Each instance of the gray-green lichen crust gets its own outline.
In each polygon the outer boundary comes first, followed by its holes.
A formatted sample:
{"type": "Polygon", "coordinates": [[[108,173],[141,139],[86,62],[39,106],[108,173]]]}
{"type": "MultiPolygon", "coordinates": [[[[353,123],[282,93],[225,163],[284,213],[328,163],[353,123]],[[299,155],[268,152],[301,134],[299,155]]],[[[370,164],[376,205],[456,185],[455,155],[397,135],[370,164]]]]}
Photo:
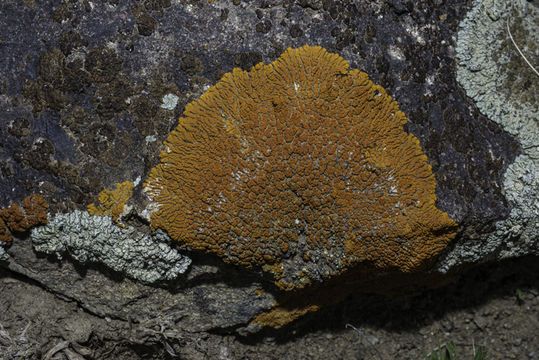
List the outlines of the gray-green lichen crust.
{"type": "Polygon", "coordinates": [[[0,260],[8,260],[9,258],[9,256],[1,244],[0,245],[0,260]]]}
{"type": "Polygon", "coordinates": [[[468,96],[474,99],[480,111],[490,119],[502,125],[510,133],[532,141],[537,139],[537,120],[539,115],[537,93],[537,76],[522,57],[514,46],[507,29],[508,25],[515,41],[521,50],[534,65],[539,61],[539,32],[537,31],[539,10],[534,3],[523,0],[510,1],[500,0],[473,0],[473,7],[461,23],[457,43],[457,80],[464,88],[468,96]]]}
{"type": "Polygon", "coordinates": [[[521,0],[513,1],[491,0],[474,0],[472,8],[460,25],[457,44],[457,79],[470,98],[474,99],[480,111],[490,119],[501,125],[505,130],[517,138],[521,145],[522,152],[508,168],[504,175],[504,189],[506,197],[513,207],[508,218],[496,223],[496,231],[477,241],[465,241],[456,245],[454,249],[441,256],[437,266],[437,270],[446,271],[457,264],[473,263],[518,256],[532,253],[539,254],[538,244],[539,232],[539,116],[537,93],[537,86],[539,78],[518,52],[510,38],[509,30],[520,49],[533,64],[537,64],[539,57],[539,34],[537,27],[539,20],[539,10],[534,3],[521,0]]]}
{"type": "Polygon", "coordinates": [[[171,280],[186,271],[191,263],[191,259],[181,254],[169,245],[169,238],[165,233],[158,231],[149,235],[140,233],[133,227],[121,227],[115,224],[109,216],[92,216],[87,212],[78,210],[68,214],[57,214],[47,225],[35,228],[31,232],[32,243],[36,251],[56,255],[60,260],[65,253],[82,263],[91,262],[101,263],[134,279],[149,283],[164,280],[171,280]]]}

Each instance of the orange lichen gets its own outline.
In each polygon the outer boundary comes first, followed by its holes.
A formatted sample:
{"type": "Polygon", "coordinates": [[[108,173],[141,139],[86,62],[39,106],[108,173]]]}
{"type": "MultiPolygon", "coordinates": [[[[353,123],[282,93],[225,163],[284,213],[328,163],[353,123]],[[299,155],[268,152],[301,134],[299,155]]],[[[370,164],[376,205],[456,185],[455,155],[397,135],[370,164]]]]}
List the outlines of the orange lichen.
{"type": "Polygon", "coordinates": [[[91,215],[104,216],[111,216],[114,222],[118,223],[118,220],[124,211],[124,207],[127,201],[131,198],[133,191],[134,183],[129,181],[116,184],[116,190],[108,190],[106,189],[101,192],[98,197],[100,204],[96,205],[94,204],[90,204],[87,209],[91,215]]]}
{"type": "Polygon", "coordinates": [[[303,308],[290,310],[280,307],[276,304],[274,308],[267,312],[262,313],[254,317],[252,323],[258,324],[275,328],[279,328],[304,315],[307,313],[312,312],[319,310],[319,306],[315,305],[308,306],[303,308]]]}
{"type": "Polygon", "coordinates": [[[24,198],[22,207],[14,203],[13,203],[7,208],[0,209],[0,242],[9,244],[12,240],[12,232],[24,232],[37,225],[47,223],[47,215],[48,205],[45,201],[42,196],[38,194],[35,194],[24,198]]]}
{"type": "Polygon", "coordinates": [[[277,295],[273,308],[257,315],[251,320],[251,324],[279,328],[310,312],[314,312],[323,307],[343,300],[352,293],[365,292],[381,294],[394,298],[405,293],[409,295],[421,293],[424,289],[441,286],[447,283],[453,276],[448,273],[443,274],[436,272],[397,272],[375,273],[368,267],[358,267],[334,277],[321,284],[317,284],[297,291],[285,292],[277,295]]]}
{"type": "Polygon", "coordinates": [[[382,87],[373,84],[365,73],[348,69],[348,63],[338,55],[328,53],[321,47],[304,46],[298,49],[287,49],[279,59],[269,65],[257,64],[249,73],[236,68],[194,103],[188,104],[178,126],[167,138],[160,164],[153,168],[144,189],[155,203],[151,217],[152,227],[166,230],[171,237],[187,247],[217,254],[229,262],[248,267],[260,267],[273,274],[279,287],[289,290],[324,280],[361,263],[379,270],[416,271],[435,258],[456,234],[456,225],[445,213],[436,208],[435,179],[417,138],[404,131],[405,115],[382,87]]]}
{"type": "Polygon", "coordinates": [[[11,233],[7,227],[7,226],[2,218],[0,216],[0,245],[2,245],[2,243],[6,244],[10,244],[12,241],[12,237],[11,233]]]}
{"type": "Polygon", "coordinates": [[[40,224],[44,224],[48,223],[47,216],[48,205],[44,199],[40,194],[35,194],[30,196],[29,196],[24,199],[22,205],[26,216],[26,220],[28,228],[36,226],[40,224]]]}
{"type": "Polygon", "coordinates": [[[27,220],[24,211],[21,207],[16,204],[12,203],[9,207],[4,209],[0,210],[0,215],[3,219],[8,227],[11,231],[22,232],[26,231],[28,228],[27,220]]]}

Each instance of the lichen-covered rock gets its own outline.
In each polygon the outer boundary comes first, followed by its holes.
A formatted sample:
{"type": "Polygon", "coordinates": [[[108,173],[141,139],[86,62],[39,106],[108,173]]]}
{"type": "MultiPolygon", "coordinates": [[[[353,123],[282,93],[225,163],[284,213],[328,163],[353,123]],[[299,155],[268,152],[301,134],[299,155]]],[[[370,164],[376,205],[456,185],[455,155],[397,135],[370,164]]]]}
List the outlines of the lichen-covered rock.
{"type": "Polygon", "coordinates": [[[539,15],[539,7],[533,2],[522,0],[508,2],[501,0],[473,0],[473,7],[459,26],[457,46],[457,80],[465,89],[468,96],[474,99],[480,110],[490,119],[502,125],[510,133],[536,142],[538,134],[537,120],[539,115],[537,75],[524,60],[511,40],[508,29],[519,47],[532,63],[537,63],[539,38],[536,21],[539,15]]]}
{"type": "MultiPolygon", "coordinates": [[[[249,322],[278,327],[309,311],[356,292],[383,292],[395,288],[393,295],[409,294],[425,286],[438,286],[451,275],[476,263],[523,254],[539,254],[531,215],[537,192],[537,168],[530,165],[530,152],[538,136],[526,131],[504,131],[501,122],[488,120],[466,96],[454,77],[462,70],[460,54],[455,55],[458,24],[477,7],[473,1],[456,0],[415,3],[413,7],[402,6],[403,1],[311,1],[269,2],[264,0],[207,2],[163,1],[122,2],[108,1],[86,2],[55,1],[55,10],[46,1],[0,2],[0,24],[0,68],[3,74],[0,83],[0,207],[7,207],[33,193],[41,193],[49,203],[51,214],[70,212],[93,202],[98,207],[98,193],[128,179],[144,178],[159,161],[162,140],[167,137],[187,103],[198,98],[235,66],[247,71],[259,62],[271,63],[287,48],[315,43],[341,55],[355,68],[360,69],[399,101],[399,108],[407,114],[405,130],[418,138],[436,179],[436,206],[459,224],[459,235],[442,252],[435,267],[414,273],[387,272],[369,268],[347,271],[313,287],[282,293],[263,281],[263,276],[221,263],[217,258],[198,253],[185,279],[148,286],[138,281],[103,275],[102,266],[80,266],[76,260],[57,263],[32,251],[31,241],[14,241],[5,249],[12,258],[0,262],[1,268],[32,280],[41,287],[75,301],[77,305],[96,315],[144,324],[144,319],[176,319],[180,310],[183,319],[172,326],[191,332],[214,329],[216,334],[234,329],[249,322]],[[145,12],[158,22],[142,35],[140,24],[145,12]],[[275,299],[279,305],[270,311],[275,299]],[[302,299],[291,299],[301,293],[302,299]]],[[[498,80],[482,82],[485,91],[474,89],[483,97],[512,92],[507,101],[532,99],[536,103],[536,77],[523,63],[504,29],[506,12],[496,12],[502,2],[489,2],[485,6],[491,17],[483,23],[495,24],[497,37],[474,29],[470,33],[478,45],[488,48],[484,60],[497,62],[501,55],[511,60],[490,72],[505,79],[503,86],[488,90],[498,80]],[[491,50],[501,39],[504,43],[497,52],[491,50]]],[[[519,16],[521,3],[513,2],[514,11],[508,22],[514,39],[535,66],[536,33],[527,33],[523,22],[532,22],[535,16],[519,16]]],[[[133,214],[144,209],[147,200],[136,191],[128,202],[133,214]]],[[[313,258],[304,262],[310,277],[322,262],[313,258]]],[[[468,76],[477,83],[484,81],[483,69],[468,76]]],[[[176,349],[183,346],[183,339],[173,344],[168,332],[161,332],[176,349]]],[[[122,343],[132,343],[132,337],[117,335],[122,343]]],[[[145,224],[131,222],[139,230],[146,232],[145,224]]],[[[11,230],[2,233],[11,239],[11,230]]],[[[286,261],[302,261],[298,256],[286,261]]],[[[362,308],[361,302],[351,306],[362,308]]]]}
{"type": "Polygon", "coordinates": [[[4,220],[0,216],[0,247],[3,245],[8,245],[12,240],[12,236],[4,220]]]}
{"type": "Polygon", "coordinates": [[[166,231],[173,238],[189,248],[215,253],[229,262],[248,267],[259,267],[273,274],[279,287],[288,290],[323,281],[360,263],[370,264],[380,271],[395,270],[405,272],[416,271],[432,261],[456,234],[456,224],[443,212],[436,208],[435,179],[417,138],[402,130],[407,118],[383,88],[373,84],[365,73],[348,69],[348,64],[343,58],[320,47],[305,46],[297,49],[289,49],[276,61],[268,65],[258,64],[249,73],[236,68],[196,101],[188,105],[178,125],[165,142],[166,148],[161,155],[161,164],[154,168],[144,187],[153,201],[152,226],[166,231]]]}
{"type": "Polygon", "coordinates": [[[513,208],[507,218],[497,222],[495,231],[484,236],[478,241],[460,242],[450,252],[443,254],[435,268],[442,271],[447,271],[457,265],[465,263],[475,263],[519,256],[532,253],[539,254],[539,105],[537,87],[537,76],[518,52],[510,37],[536,64],[539,40],[536,23],[539,13],[539,8],[533,2],[521,1],[506,2],[501,0],[476,0],[466,18],[461,22],[456,51],[458,60],[457,79],[464,88],[468,96],[474,99],[480,111],[499,124],[508,132],[515,136],[520,143],[522,152],[506,170],[503,184],[506,198],[513,208]]]}
{"type": "Polygon", "coordinates": [[[60,260],[66,254],[78,261],[83,263],[92,262],[101,263],[113,270],[127,275],[132,278],[149,283],[165,280],[171,280],[176,278],[187,270],[191,262],[189,258],[182,255],[168,244],[168,236],[161,231],[157,231],[149,235],[141,233],[131,226],[120,227],[113,222],[110,216],[93,216],[86,212],[76,210],[69,214],[57,214],[48,225],[32,229],[31,237],[35,251],[56,255],[60,260]]]}
{"type": "Polygon", "coordinates": [[[11,243],[13,238],[12,233],[23,233],[35,226],[42,224],[46,224],[48,220],[47,209],[48,211],[48,205],[44,199],[40,194],[34,194],[26,197],[22,202],[22,207],[14,203],[10,204],[10,206],[2,209],[0,209],[0,259],[7,259],[9,254],[1,247],[9,246],[11,243]]]}
{"type": "Polygon", "coordinates": [[[116,184],[116,190],[111,190],[105,189],[98,196],[99,204],[90,204],[87,209],[91,215],[102,216],[111,216],[113,221],[121,226],[124,226],[119,222],[119,218],[125,210],[125,205],[132,195],[135,184],[130,181],[125,181],[125,182],[116,184]]]}

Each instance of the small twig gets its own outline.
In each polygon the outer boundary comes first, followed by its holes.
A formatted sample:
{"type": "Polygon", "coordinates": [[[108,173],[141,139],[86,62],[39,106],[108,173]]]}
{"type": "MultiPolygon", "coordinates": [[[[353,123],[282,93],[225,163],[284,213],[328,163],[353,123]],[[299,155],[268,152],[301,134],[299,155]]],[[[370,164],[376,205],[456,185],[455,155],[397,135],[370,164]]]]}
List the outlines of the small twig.
{"type": "Polygon", "coordinates": [[[534,72],[539,76],[539,73],[534,67],[528,60],[524,54],[522,52],[516,43],[511,33],[509,25],[510,16],[508,16],[507,19],[506,23],[508,35],[509,35],[510,39],[520,55],[534,72]]]}
{"type": "Polygon", "coordinates": [[[64,349],[64,353],[68,358],[70,360],[85,360],[85,358],[81,355],[70,349],[64,349]]]}
{"type": "Polygon", "coordinates": [[[28,329],[29,329],[30,325],[31,325],[31,321],[30,320],[19,336],[19,338],[24,338],[28,329]]]}
{"type": "Polygon", "coordinates": [[[165,340],[163,343],[165,348],[165,349],[169,355],[173,357],[177,357],[177,355],[171,345],[165,340]]]}
{"type": "Polygon", "coordinates": [[[11,342],[12,342],[12,340],[10,336],[8,330],[7,332],[1,323],[0,326],[0,336],[1,336],[5,338],[11,342]]]}
{"type": "Polygon", "coordinates": [[[69,341],[62,341],[49,350],[44,357],[43,360],[50,360],[54,355],[60,351],[61,351],[68,347],[70,343],[69,341]]]}
{"type": "Polygon", "coordinates": [[[443,345],[440,345],[434,348],[427,354],[426,353],[427,357],[431,357],[433,353],[437,353],[445,347],[445,344],[441,344],[443,345]]]}
{"type": "Polygon", "coordinates": [[[351,328],[354,330],[362,337],[366,340],[368,344],[372,346],[376,352],[378,357],[381,359],[383,359],[380,352],[379,351],[376,346],[372,343],[370,341],[364,332],[350,324],[346,324],[345,327],[346,328],[351,328]]]}

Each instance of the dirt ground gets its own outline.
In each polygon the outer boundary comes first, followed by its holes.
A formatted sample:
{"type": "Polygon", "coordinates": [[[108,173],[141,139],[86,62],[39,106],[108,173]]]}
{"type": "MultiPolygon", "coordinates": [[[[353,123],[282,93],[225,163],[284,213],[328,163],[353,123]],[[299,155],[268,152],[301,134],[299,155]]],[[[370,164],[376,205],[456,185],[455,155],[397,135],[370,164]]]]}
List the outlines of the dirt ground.
{"type": "Polygon", "coordinates": [[[377,295],[355,294],[342,303],[314,313],[279,331],[272,330],[245,337],[235,334],[234,329],[209,332],[191,332],[187,329],[162,330],[171,328],[170,319],[159,319],[147,324],[134,324],[119,320],[99,317],[89,313],[72,301],[51,293],[37,284],[0,268],[0,360],[21,359],[216,359],[424,359],[426,354],[451,340],[456,344],[458,359],[472,359],[474,350],[484,346],[488,353],[487,359],[539,359],[539,258],[529,257],[469,270],[442,288],[432,290],[419,296],[388,299],[377,295]]]}

